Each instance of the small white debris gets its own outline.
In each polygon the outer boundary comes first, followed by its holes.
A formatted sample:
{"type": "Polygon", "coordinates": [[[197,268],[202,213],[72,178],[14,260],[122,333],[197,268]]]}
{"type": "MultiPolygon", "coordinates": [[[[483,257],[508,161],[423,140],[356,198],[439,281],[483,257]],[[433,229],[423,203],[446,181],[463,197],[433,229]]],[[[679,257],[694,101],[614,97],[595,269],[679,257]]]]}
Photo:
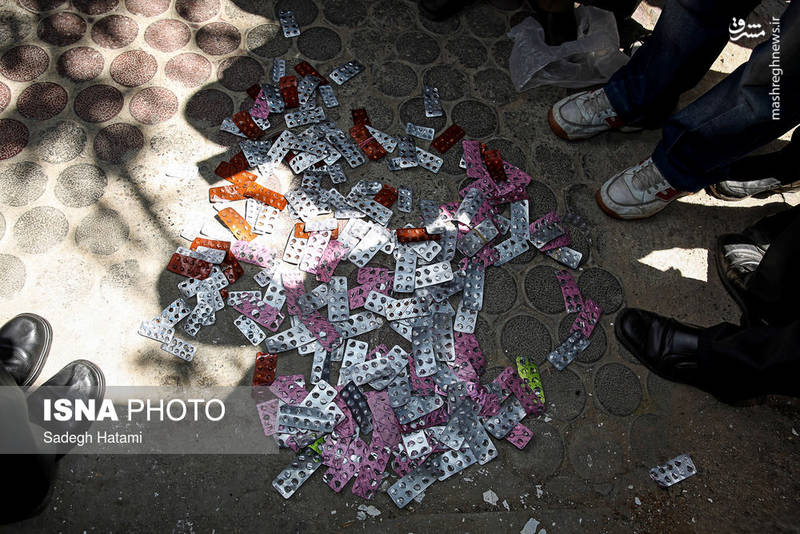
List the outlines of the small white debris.
{"type": "Polygon", "coordinates": [[[640,506],[642,504],[641,501],[638,496],[634,498],[635,505],[640,506]]]}
{"type": "Polygon", "coordinates": [[[709,503],[713,503],[713,500],[711,498],[707,498],[707,499],[709,503]]]}
{"type": "Polygon", "coordinates": [[[330,512],[332,516],[333,515],[334,515],[338,512],[335,510],[333,510],[330,512]]]}
{"type": "Polygon", "coordinates": [[[520,532],[520,534],[536,534],[539,524],[537,520],[530,518],[526,523],[523,528],[520,532]]]}
{"type": "Polygon", "coordinates": [[[536,488],[537,498],[541,498],[543,494],[542,486],[541,485],[537,485],[535,486],[536,488]]]}
{"type": "Polygon", "coordinates": [[[792,433],[794,436],[798,436],[799,435],[797,431],[797,430],[794,429],[796,428],[792,428],[792,433]]]}
{"type": "Polygon", "coordinates": [[[370,505],[363,505],[363,504],[358,506],[358,509],[363,512],[364,512],[371,517],[376,517],[381,515],[381,511],[374,506],[370,505]]]}
{"type": "Polygon", "coordinates": [[[506,499],[502,502],[502,504],[507,511],[510,511],[510,507],[506,499]]]}
{"type": "Polygon", "coordinates": [[[633,485],[629,485],[626,487],[630,490],[634,489],[634,486],[633,485]]]}
{"type": "Polygon", "coordinates": [[[483,493],[483,498],[485,502],[490,504],[496,506],[498,501],[498,497],[496,493],[491,490],[488,490],[483,493]]]}

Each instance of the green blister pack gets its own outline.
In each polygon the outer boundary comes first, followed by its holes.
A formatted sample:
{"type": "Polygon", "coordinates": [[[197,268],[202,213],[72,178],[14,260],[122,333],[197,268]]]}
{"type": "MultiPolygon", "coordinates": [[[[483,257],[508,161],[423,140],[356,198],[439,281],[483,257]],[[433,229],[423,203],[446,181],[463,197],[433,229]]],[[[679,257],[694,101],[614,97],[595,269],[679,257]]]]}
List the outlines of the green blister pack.
{"type": "Polygon", "coordinates": [[[542,403],[543,405],[545,402],[545,397],[538,368],[535,364],[523,356],[518,356],[516,359],[517,370],[520,377],[542,403]]]}

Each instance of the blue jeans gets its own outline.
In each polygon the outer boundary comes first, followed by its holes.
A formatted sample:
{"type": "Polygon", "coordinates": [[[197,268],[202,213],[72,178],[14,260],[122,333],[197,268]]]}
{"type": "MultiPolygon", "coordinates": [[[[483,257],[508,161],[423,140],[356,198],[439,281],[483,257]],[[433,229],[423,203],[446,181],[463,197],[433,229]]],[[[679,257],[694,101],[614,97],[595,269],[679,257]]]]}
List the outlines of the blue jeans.
{"type": "Polygon", "coordinates": [[[610,102],[618,114],[626,123],[652,127],[663,125],[662,138],[652,156],[655,165],[673,187],[682,191],[695,191],[727,179],[731,164],[756,149],[776,139],[800,122],[800,1],[791,2],[778,23],[763,28],[769,38],[754,49],[749,60],[698,99],[679,112],[671,114],[681,93],[694,86],[701,80],[730,38],[729,29],[733,17],[743,18],[758,4],[759,0],[670,0],[664,9],[651,36],[626,65],[615,74],[604,88],[610,102]],[[782,71],[779,81],[780,117],[773,118],[773,58],[773,29],[779,28],[779,60],[782,71]]]}

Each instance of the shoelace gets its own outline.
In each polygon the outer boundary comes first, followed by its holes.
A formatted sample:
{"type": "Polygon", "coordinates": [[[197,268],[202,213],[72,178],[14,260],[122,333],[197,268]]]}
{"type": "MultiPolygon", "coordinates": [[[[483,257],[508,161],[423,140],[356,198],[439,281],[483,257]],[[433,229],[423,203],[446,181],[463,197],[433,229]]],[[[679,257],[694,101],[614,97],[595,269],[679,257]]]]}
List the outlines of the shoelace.
{"type": "Polygon", "coordinates": [[[583,110],[587,115],[587,119],[597,115],[604,119],[607,116],[613,115],[610,103],[602,90],[597,90],[586,94],[582,102],[583,110]]]}
{"type": "Polygon", "coordinates": [[[645,193],[651,192],[651,190],[659,191],[663,188],[664,180],[656,170],[652,161],[648,161],[633,168],[631,182],[635,187],[645,193]]]}

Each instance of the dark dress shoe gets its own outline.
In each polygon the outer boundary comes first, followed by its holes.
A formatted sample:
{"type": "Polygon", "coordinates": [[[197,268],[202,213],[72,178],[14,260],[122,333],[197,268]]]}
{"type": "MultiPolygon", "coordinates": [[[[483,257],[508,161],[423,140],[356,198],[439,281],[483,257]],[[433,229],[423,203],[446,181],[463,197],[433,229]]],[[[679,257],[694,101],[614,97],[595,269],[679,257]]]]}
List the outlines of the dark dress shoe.
{"type": "Polygon", "coordinates": [[[72,400],[74,405],[75,401],[80,400],[86,402],[91,399],[95,399],[95,405],[99,407],[105,393],[105,378],[98,366],[87,360],[77,360],[68,364],[33,393],[28,398],[29,417],[32,422],[55,433],[63,433],[67,432],[75,434],[85,432],[91,425],[91,421],[45,421],[43,415],[44,399],[66,398],[72,400]]]}
{"type": "Polygon", "coordinates": [[[704,382],[698,359],[699,345],[699,336],[703,329],[681,323],[673,319],[640,309],[626,308],[617,315],[615,326],[615,334],[619,341],[642,363],[652,371],[665,379],[700,386],[704,382]]]}
{"type": "Polygon", "coordinates": [[[29,313],[23,313],[13,318],[0,328],[0,363],[8,374],[12,376],[19,386],[26,387],[33,383],[39,375],[47,358],[50,349],[52,337],[52,329],[48,321],[37,315],[29,313]]]}
{"type": "Polygon", "coordinates": [[[715,257],[718,273],[725,288],[741,309],[745,317],[745,322],[750,320],[750,307],[747,295],[748,282],[764,257],[766,250],[750,238],[742,234],[724,234],[717,239],[715,250],[715,257]]]}

